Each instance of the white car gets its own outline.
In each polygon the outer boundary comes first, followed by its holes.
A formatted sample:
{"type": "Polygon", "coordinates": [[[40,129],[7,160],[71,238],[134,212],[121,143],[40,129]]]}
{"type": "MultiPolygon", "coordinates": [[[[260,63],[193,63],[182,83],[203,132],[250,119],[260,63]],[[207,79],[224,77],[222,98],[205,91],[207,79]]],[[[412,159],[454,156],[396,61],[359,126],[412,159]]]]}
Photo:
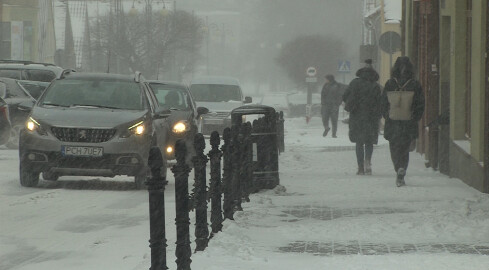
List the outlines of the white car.
{"type": "Polygon", "coordinates": [[[203,77],[192,80],[190,87],[190,91],[198,107],[204,107],[209,109],[209,112],[203,116],[201,123],[200,132],[205,135],[209,135],[214,131],[218,131],[221,135],[225,128],[231,126],[231,110],[252,102],[251,97],[244,97],[238,80],[231,77],[208,77],[203,77]]]}

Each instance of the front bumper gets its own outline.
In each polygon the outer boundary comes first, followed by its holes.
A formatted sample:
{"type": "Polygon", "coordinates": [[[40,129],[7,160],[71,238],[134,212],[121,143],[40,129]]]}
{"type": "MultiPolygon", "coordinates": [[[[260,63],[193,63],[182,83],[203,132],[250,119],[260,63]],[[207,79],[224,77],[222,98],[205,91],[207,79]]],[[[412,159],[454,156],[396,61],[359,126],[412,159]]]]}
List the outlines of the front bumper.
{"type": "Polygon", "coordinates": [[[208,118],[204,117],[202,121],[202,124],[201,133],[205,135],[211,135],[212,132],[215,131],[219,132],[220,135],[222,135],[224,129],[228,127],[230,128],[231,126],[231,119],[227,118],[224,119],[220,118],[208,118]]]}
{"type": "Polygon", "coordinates": [[[112,177],[116,175],[122,175],[135,176],[147,169],[147,163],[149,152],[151,145],[151,137],[147,135],[139,136],[133,135],[127,138],[121,138],[117,135],[105,142],[96,143],[63,142],[54,137],[50,132],[46,135],[40,135],[35,131],[31,132],[24,129],[20,135],[19,157],[24,166],[28,167],[30,171],[39,172],[51,172],[60,175],[95,176],[101,176],[112,177]],[[70,146],[99,147],[103,148],[103,155],[99,157],[69,156],[62,155],[62,146],[70,146]]]}

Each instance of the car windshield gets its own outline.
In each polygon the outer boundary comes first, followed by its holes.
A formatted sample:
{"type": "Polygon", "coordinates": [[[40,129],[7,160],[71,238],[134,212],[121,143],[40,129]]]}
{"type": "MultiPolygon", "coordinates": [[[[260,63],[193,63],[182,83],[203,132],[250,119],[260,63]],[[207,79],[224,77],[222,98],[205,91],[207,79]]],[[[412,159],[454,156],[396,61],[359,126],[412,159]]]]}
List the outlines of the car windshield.
{"type": "Polygon", "coordinates": [[[188,95],[184,89],[178,86],[164,84],[158,83],[150,83],[151,88],[158,100],[158,102],[163,108],[167,109],[190,110],[191,108],[189,105],[189,99],[188,95]]]}
{"type": "Polygon", "coordinates": [[[48,105],[69,107],[72,106],[87,106],[132,110],[141,110],[144,108],[142,100],[141,91],[137,83],[130,81],[126,81],[106,79],[65,79],[55,81],[47,91],[42,100],[40,105],[48,105]]]}
{"type": "Polygon", "coordinates": [[[236,85],[230,85],[208,84],[193,84],[190,89],[192,95],[196,101],[207,102],[218,102],[241,101],[242,98],[241,95],[240,87],[236,85]]]}

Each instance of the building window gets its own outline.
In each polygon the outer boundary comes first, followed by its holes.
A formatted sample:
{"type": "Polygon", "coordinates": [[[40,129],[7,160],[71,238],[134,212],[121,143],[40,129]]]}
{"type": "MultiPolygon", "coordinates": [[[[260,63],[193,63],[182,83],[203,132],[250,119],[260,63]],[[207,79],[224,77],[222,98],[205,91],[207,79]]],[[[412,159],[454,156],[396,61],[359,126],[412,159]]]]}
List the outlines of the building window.
{"type": "Polygon", "coordinates": [[[0,59],[11,59],[11,26],[10,22],[0,22],[0,59]]]}

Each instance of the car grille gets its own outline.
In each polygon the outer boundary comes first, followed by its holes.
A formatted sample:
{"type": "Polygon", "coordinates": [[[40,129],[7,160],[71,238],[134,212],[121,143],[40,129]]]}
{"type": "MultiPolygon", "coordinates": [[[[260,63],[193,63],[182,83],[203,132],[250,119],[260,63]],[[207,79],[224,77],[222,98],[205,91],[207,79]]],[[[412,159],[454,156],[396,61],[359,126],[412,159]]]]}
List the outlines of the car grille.
{"type": "Polygon", "coordinates": [[[51,129],[55,137],[61,141],[68,142],[77,142],[98,143],[105,142],[111,139],[115,135],[116,131],[115,129],[90,129],[76,128],[72,128],[52,127],[51,129]]]}

